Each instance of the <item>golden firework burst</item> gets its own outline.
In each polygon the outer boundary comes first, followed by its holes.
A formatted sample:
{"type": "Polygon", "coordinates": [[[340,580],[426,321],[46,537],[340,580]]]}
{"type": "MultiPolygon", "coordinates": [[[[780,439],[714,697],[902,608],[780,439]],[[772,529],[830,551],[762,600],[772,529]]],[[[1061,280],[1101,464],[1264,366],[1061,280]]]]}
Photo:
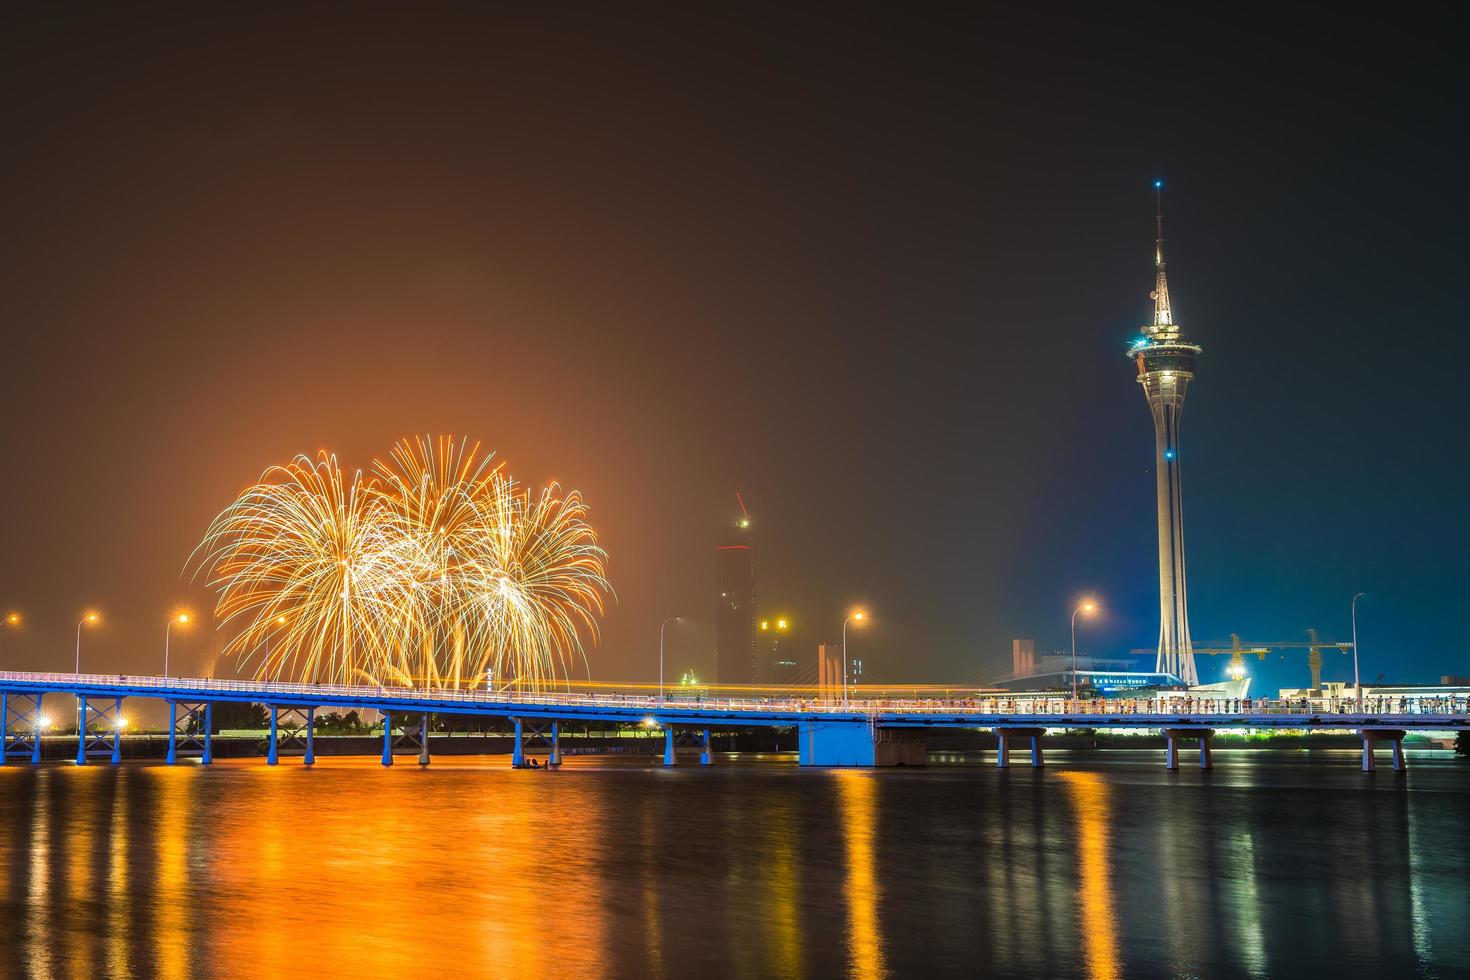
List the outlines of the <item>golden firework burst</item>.
{"type": "Polygon", "coordinates": [[[576,660],[585,660],[584,638],[595,639],[609,588],[605,559],[580,494],[552,484],[535,493],[516,483],[492,457],[462,440],[403,440],[365,476],[361,470],[347,474],[327,452],[270,468],[216,517],[191,560],[217,592],[216,618],[230,636],[224,652],[252,665],[258,677],[341,683],[366,683],[460,688],[482,685],[490,671],[498,682],[539,690],[568,677],[576,660]]]}

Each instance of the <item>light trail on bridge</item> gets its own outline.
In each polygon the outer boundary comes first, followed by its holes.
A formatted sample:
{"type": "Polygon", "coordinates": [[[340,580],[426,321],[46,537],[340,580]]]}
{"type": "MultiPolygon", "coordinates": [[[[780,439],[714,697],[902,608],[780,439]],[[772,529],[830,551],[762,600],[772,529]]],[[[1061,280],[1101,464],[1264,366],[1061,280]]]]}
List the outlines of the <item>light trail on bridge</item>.
{"type": "MultiPolygon", "coordinates": [[[[392,716],[465,715],[501,717],[515,722],[519,747],[523,722],[552,726],[553,739],[561,722],[651,723],[666,732],[665,762],[673,764],[678,730],[703,731],[705,761],[709,761],[709,732],[759,728],[797,728],[801,762],[810,765],[882,765],[885,751],[913,759],[914,740],[928,731],[989,729],[1001,738],[998,765],[1007,765],[1007,739],[1031,738],[1033,764],[1040,764],[1040,739],[1043,732],[1070,729],[1158,729],[1168,741],[1170,768],[1177,766],[1176,740],[1199,739],[1202,768],[1210,765],[1209,740],[1217,729],[1255,730],[1357,731],[1364,739],[1364,768],[1371,768],[1374,742],[1393,742],[1396,766],[1403,767],[1401,740],[1406,731],[1470,731],[1470,705],[1463,696],[1422,703],[1371,697],[1361,705],[1335,700],[1220,699],[1173,691],[1146,698],[1075,700],[1063,697],[876,697],[847,701],[794,697],[742,697],[669,694],[662,698],[638,693],[493,691],[120,675],[0,672],[0,734],[4,734],[4,759],[26,754],[40,761],[41,699],[47,695],[75,696],[79,704],[78,762],[107,750],[100,740],[110,737],[112,760],[117,761],[122,728],[87,728],[92,721],[120,720],[124,698],[153,698],[171,706],[170,757],[180,731],[176,708],[186,706],[186,719],[206,720],[212,703],[260,702],[271,711],[273,761],[278,712],[305,712],[308,740],[316,708],[372,709],[385,715],[385,762],[391,762],[392,716]],[[21,724],[14,738],[8,722],[15,699],[21,724]]],[[[427,721],[420,734],[427,762],[427,721]]]]}

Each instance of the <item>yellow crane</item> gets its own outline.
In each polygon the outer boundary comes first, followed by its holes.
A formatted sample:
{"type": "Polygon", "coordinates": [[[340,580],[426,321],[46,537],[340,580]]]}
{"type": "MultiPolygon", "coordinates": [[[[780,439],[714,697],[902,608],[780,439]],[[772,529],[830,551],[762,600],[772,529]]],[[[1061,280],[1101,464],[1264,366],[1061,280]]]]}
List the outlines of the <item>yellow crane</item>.
{"type": "MultiPolygon", "coordinates": [[[[1231,646],[1193,646],[1193,654],[1209,656],[1227,655],[1232,658],[1226,670],[1230,677],[1237,679],[1245,675],[1244,657],[1249,654],[1263,661],[1272,650],[1283,649],[1306,649],[1308,653],[1308,664],[1312,677],[1311,690],[1318,693],[1321,689],[1322,651],[1327,648],[1345,654],[1353,649],[1352,643],[1321,642],[1317,629],[1308,629],[1308,641],[1279,641],[1260,643],[1247,643],[1237,634],[1231,633],[1231,646]]],[[[1139,649],[1131,652],[1137,654],[1145,654],[1156,651],[1139,649]]]]}

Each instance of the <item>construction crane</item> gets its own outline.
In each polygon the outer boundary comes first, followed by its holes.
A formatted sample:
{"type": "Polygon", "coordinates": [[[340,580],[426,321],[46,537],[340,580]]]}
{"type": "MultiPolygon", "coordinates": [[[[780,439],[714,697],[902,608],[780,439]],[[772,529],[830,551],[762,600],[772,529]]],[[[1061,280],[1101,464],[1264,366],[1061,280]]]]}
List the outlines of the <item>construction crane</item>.
{"type": "MultiPolygon", "coordinates": [[[[1280,641],[1261,643],[1248,643],[1242,640],[1238,634],[1232,633],[1230,646],[1194,645],[1193,654],[1210,656],[1229,655],[1231,659],[1226,672],[1234,680],[1245,676],[1245,655],[1256,655],[1262,662],[1273,649],[1306,649],[1308,653],[1308,664],[1312,677],[1311,691],[1317,692],[1321,690],[1322,653],[1323,649],[1334,649],[1338,652],[1345,654],[1353,649],[1353,643],[1321,642],[1317,629],[1308,629],[1308,641],[1280,641]]],[[[1145,654],[1157,652],[1151,648],[1131,651],[1135,654],[1145,654]]]]}

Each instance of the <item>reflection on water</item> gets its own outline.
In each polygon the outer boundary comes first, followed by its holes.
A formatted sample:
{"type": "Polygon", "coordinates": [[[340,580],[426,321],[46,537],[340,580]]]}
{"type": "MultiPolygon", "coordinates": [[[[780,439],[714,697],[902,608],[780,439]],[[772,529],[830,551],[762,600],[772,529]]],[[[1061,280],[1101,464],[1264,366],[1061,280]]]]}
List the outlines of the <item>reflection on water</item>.
{"type": "Polygon", "coordinates": [[[1076,814],[1079,886],[1078,897],[1083,927],[1082,941],[1086,956],[1088,975],[1096,980],[1114,980],[1119,974],[1115,937],[1117,929],[1113,895],[1109,878],[1109,831],[1110,813],[1107,786],[1099,773],[1071,771],[1058,773],[1070,795],[1076,814]]]}
{"type": "Polygon", "coordinates": [[[875,852],[875,831],[877,820],[877,772],[849,770],[836,773],[840,804],[839,817],[845,844],[847,867],[846,898],[849,911],[848,944],[853,975],[861,980],[870,980],[884,975],[883,941],[878,920],[879,891],[875,852]]]}
{"type": "Polygon", "coordinates": [[[1164,773],[1157,753],[1054,754],[1046,771],[937,765],[923,770],[804,772],[782,760],[663,770],[637,760],[575,759],[560,772],[509,771],[503,759],[436,762],[430,769],[328,759],[315,770],[242,761],[203,767],[7,766],[0,770],[0,976],[238,976],[396,974],[571,976],[1045,976],[1312,975],[1453,976],[1465,973],[1458,952],[1470,938],[1469,764],[1423,761],[1405,777],[1357,772],[1352,757],[1221,753],[1214,773],[1164,773]]]}

